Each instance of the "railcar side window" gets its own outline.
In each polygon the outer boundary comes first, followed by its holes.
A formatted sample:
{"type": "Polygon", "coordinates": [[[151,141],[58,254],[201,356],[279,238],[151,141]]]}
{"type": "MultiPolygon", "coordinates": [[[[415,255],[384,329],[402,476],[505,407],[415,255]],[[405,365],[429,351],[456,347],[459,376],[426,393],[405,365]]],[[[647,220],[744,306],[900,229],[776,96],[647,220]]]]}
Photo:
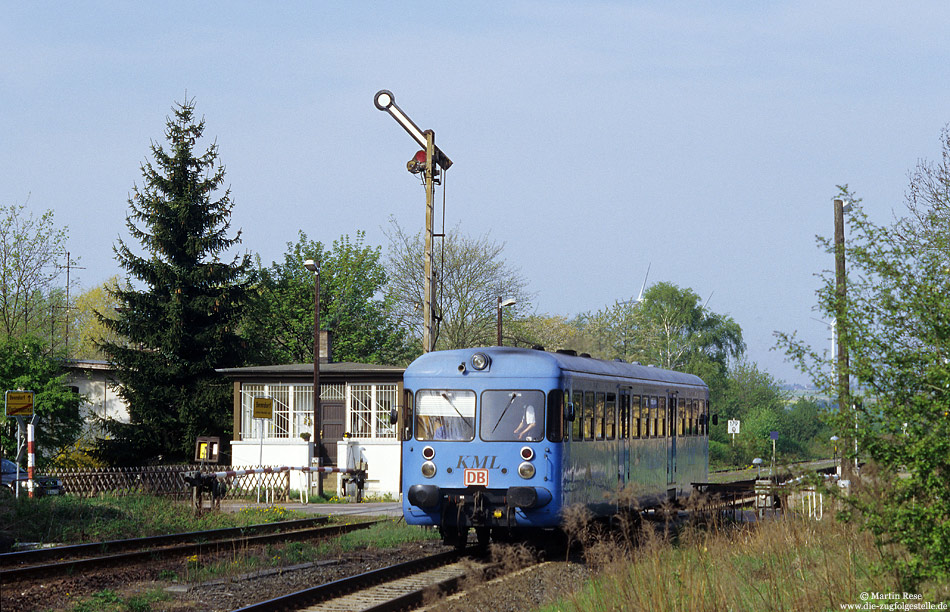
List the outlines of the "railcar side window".
{"type": "Polygon", "coordinates": [[[658,398],[653,395],[650,399],[650,404],[648,426],[648,437],[657,437],[657,432],[658,408],[658,398]]]}
{"type": "Polygon", "coordinates": [[[699,435],[698,404],[698,400],[691,400],[691,433],[694,435],[699,435]]]}
{"type": "Polygon", "coordinates": [[[606,439],[615,439],[616,435],[616,395],[613,393],[607,393],[606,396],[605,410],[606,426],[606,439]]]}
{"type": "Polygon", "coordinates": [[[474,439],[475,427],[475,392],[470,390],[435,390],[420,390],[417,395],[415,418],[415,436],[417,440],[445,440],[468,441],[474,439]]]}
{"type": "Polygon", "coordinates": [[[548,393],[548,439],[552,442],[561,442],[563,438],[563,434],[564,430],[563,425],[563,409],[561,401],[563,393],[559,390],[553,390],[548,393]]]}
{"type": "Polygon", "coordinates": [[[678,401],[677,428],[677,435],[681,436],[685,435],[686,410],[685,406],[687,401],[683,398],[679,398],[678,401]]]}
{"type": "Polygon", "coordinates": [[[657,435],[661,437],[666,436],[666,426],[668,417],[666,409],[667,397],[658,397],[659,404],[658,409],[658,433],[657,435]]]}
{"type": "Polygon", "coordinates": [[[595,393],[595,438],[602,441],[605,437],[606,428],[605,411],[605,394],[601,392],[595,393]]]}
{"type": "Polygon", "coordinates": [[[573,402],[575,413],[575,418],[572,424],[572,440],[583,440],[583,425],[584,421],[583,398],[582,393],[577,391],[573,393],[573,402]]]}
{"type": "Polygon", "coordinates": [[[640,396],[632,396],[631,401],[631,438],[641,438],[641,424],[640,401],[640,396]]]}
{"type": "Polygon", "coordinates": [[[400,440],[404,441],[412,439],[413,407],[414,394],[411,390],[405,389],[403,395],[404,402],[399,422],[401,426],[400,436],[400,440]]]}
{"type": "Polygon", "coordinates": [[[585,434],[585,440],[594,440],[595,425],[594,393],[592,392],[584,392],[585,434]]]}
{"type": "Polygon", "coordinates": [[[540,391],[524,390],[493,390],[482,392],[481,401],[480,437],[487,441],[522,441],[529,442],[543,440],[544,435],[543,426],[545,422],[544,401],[544,393],[540,391]]]}

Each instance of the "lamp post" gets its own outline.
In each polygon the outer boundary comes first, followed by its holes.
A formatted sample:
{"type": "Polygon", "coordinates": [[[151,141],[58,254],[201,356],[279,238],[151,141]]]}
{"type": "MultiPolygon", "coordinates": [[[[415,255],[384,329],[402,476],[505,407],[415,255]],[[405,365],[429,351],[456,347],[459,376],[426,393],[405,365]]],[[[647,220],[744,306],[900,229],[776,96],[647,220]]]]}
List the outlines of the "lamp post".
{"type": "Polygon", "coordinates": [[[497,346],[503,346],[502,329],[502,309],[509,306],[516,304],[516,300],[513,298],[509,298],[503,301],[500,295],[497,299],[497,346]]]}
{"type": "MultiPolygon", "coordinates": [[[[313,386],[313,433],[314,447],[317,459],[317,467],[322,467],[322,422],[320,392],[320,298],[319,267],[314,260],[309,259],[304,262],[305,268],[313,272],[315,281],[314,298],[314,338],[313,351],[314,355],[313,386]]],[[[317,496],[322,498],[323,492],[322,473],[317,471],[317,496]]]]}
{"type": "MultiPolygon", "coordinates": [[[[837,197],[834,201],[834,244],[836,279],[835,288],[835,318],[838,346],[836,366],[839,411],[844,415],[851,410],[851,404],[849,378],[849,358],[847,342],[848,334],[845,317],[845,304],[847,292],[846,283],[844,221],[843,214],[851,210],[851,203],[837,197]]],[[[842,461],[842,478],[847,480],[851,478],[850,463],[842,461]]],[[[855,446],[857,441],[855,436],[855,446]]]]}
{"type": "Polygon", "coordinates": [[[434,196],[434,184],[438,182],[439,170],[437,166],[446,171],[453,163],[435,144],[435,135],[433,130],[422,130],[396,105],[393,93],[387,90],[380,90],[375,94],[374,103],[378,110],[388,112],[424,150],[419,152],[407,165],[411,173],[423,172],[426,191],[426,217],[425,250],[425,283],[423,303],[424,326],[423,331],[423,351],[428,352],[434,350],[435,341],[433,308],[435,301],[435,291],[433,278],[434,196]],[[420,163],[424,154],[424,164],[420,163]]]}

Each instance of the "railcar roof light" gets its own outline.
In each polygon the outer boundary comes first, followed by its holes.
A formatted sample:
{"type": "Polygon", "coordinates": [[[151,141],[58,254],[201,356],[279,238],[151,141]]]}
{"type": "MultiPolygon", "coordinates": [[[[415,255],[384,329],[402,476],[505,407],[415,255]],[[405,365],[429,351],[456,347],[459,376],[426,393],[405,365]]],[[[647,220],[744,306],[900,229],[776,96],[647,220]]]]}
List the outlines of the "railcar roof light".
{"type": "Polygon", "coordinates": [[[472,355],[471,361],[472,367],[476,370],[480,371],[484,370],[489,366],[490,362],[490,358],[486,354],[478,352],[472,355]]]}

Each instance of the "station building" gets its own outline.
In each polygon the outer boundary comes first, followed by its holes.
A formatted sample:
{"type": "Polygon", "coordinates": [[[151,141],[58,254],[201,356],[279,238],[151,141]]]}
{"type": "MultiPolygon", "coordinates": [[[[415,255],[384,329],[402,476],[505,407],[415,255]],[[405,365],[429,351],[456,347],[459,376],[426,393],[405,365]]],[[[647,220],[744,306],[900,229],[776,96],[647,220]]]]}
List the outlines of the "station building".
{"type": "MultiPolygon", "coordinates": [[[[325,336],[321,345],[320,392],[322,415],[322,443],[319,451],[324,467],[357,468],[361,461],[366,466],[368,477],[365,492],[370,494],[399,496],[401,458],[396,426],[390,424],[390,413],[402,396],[404,368],[395,366],[331,362],[325,336]]],[[[313,363],[219,369],[220,373],[233,382],[233,417],[232,466],[317,466],[317,451],[313,439],[313,363]],[[273,398],[273,417],[269,419],[253,419],[253,400],[258,397],[273,398]]],[[[341,491],[339,474],[323,475],[325,489],[341,491]]],[[[299,490],[306,486],[306,476],[296,472],[292,475],[291,488],[299,490]]]]}

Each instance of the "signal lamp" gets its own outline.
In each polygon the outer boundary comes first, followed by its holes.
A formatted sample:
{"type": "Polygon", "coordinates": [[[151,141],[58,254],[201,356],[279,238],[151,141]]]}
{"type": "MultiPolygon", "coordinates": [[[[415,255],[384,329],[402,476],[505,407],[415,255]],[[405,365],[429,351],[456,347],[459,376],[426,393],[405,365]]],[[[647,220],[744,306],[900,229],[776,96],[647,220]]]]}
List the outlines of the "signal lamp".
{"type": "Polygon", "coordinates": [[[533,464],[526,462],[519,464],[518,473],[524,479],[529,479],[535,477],[536,470],[533,464]]]}

